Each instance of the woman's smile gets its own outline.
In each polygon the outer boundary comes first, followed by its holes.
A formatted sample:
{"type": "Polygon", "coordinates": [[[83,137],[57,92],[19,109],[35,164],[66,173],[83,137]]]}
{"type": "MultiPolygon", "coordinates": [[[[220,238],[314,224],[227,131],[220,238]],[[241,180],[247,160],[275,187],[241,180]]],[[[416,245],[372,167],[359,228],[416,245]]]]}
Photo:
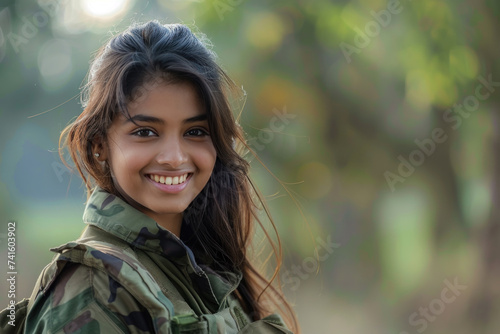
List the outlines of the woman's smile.
{"type": "Polygon", "coordinates": [[[148,175],[150,179],[155,181],[155,182],[164,184],[169,185],[175,185],[184,183],[187,179],[189,174],[190,175],[192,174],[190,173],[186,173],[178,176],[167,176],[155,174],[150,174],[148,175]]]}
{"type": "Polygon", "coordinates": [[[180,192],[187,187],[191,177],[192,173],[187,173],[177,176],[167,176],[155,174],[149,174],[148,177],[158,189],[167,193],[176,193],[180,192]]]}

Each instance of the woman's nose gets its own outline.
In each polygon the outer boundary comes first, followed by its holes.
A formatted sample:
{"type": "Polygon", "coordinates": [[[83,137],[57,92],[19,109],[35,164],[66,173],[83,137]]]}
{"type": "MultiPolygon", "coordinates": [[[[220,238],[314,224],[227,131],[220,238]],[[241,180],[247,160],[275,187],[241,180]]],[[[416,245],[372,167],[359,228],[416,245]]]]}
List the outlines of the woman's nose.
{"type": "Polygon", "coordinates": [[[177,168],[188,161],[188,157],[181,139],[175,138],[168,138],[160,143],[159,151],[157,155],[157,162],[162,165],[169,165],[173,168],[177,168]]]}

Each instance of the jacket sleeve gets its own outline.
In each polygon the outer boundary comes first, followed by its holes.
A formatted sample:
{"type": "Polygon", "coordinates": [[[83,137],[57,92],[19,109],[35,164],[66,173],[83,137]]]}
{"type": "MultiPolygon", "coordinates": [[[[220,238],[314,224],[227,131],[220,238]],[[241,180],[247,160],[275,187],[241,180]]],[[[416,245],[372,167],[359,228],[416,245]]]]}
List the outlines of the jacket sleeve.
{"type": "Polygon", "coordinates": [[[28,314],[25,333],[89,333],[154,333],[151,319],[149,315],[135,299],[113,279],[104,272],[81,264],[68,263],[48,290],[38,295],[32,308],[28,314]]]}

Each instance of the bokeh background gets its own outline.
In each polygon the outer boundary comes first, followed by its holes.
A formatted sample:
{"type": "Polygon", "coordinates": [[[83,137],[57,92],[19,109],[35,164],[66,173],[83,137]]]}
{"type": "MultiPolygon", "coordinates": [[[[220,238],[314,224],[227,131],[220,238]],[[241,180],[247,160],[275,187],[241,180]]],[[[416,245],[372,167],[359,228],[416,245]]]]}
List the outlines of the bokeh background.
{"type": "Polygon", "coordinates": [[[252,159],[252,175],[267,199],[282,237],[284,260],[282,280],[286,294],[295,306],[304,333],[409,333],[500,333],[500,246],[499,212],[495,204],[500,188],[500,150],[499,125],[500,91],[499,2],[494,0],[388,0],[294,0],[150,0],[1,0],[0,7],[0,263],[0,305],[7,306],[7,221],[17,221],[17,298],[28,297],[38,274],[52,256],[48,249],[77,237],[84,226],[81,219],[86,197],[80,179],[63,166],[57,154],[59,132],[80,113],[79,93],[94,52],[111,36],[133,23],[156,19],[164,23],[180,22],[196,27],[211,40],[220,62],[247,95],[241,118],[242,125],[269,172],[256,159],[252,159]]]}

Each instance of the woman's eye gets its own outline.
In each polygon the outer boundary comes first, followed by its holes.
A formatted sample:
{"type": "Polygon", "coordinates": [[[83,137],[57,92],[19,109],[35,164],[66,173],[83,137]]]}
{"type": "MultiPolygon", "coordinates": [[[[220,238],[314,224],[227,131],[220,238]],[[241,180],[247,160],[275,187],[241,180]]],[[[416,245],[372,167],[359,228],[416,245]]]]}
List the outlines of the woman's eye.
{"type": "Polygon", "coordinates": [[[203,136],[207,136],[209,135],[208,132],[203,129],[197,128],[196,129],[192,129],[187,132],[186,134],[190,136],[200,137],[203,136]]]}
{"type": "Polygon", "coordinates": [[[133,131],[133,135],[135,135],[139,137],[149,137],[157,135],[151,130],[149,129],[140,129],[134,132],[133,131]]]}

